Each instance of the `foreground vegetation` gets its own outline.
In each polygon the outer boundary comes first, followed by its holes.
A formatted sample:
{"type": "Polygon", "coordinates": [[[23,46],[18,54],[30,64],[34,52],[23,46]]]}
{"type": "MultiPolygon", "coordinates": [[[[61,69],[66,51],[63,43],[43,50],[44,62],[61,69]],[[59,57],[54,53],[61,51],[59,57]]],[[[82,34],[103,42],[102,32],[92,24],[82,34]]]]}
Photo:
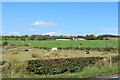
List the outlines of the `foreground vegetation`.
{"type": "Polygon", "coordinates": [[[69,73],[60,74],[52,75],[33,75],[31,74],[32,75],[23,74],[22,72],[16,73],[14,76],[13,74],[13,78],[89,78],[89,77],[93,78],[97,78],[106,77],[107,75],[107,77],[111,76],[109,77],[114,76],[118,76],[118,65],[117,64],[111,65],[106,64],[106,65],[97,64],[91,67],[83,68],[85,69],[81,72],[69,73]],[[97,67],[100,66],[102,67],[97,67]],[[110,67],[107,67],[108,66],[110,67]]]}
{"type": "Polygon", "coordinates": [[[81,71],[79,72],[75,72],[73,73],[67,72],[60,74],[53,75],[49,74],[45,75],[35,74],[28,73],[28,71],[26,71],[24,63],[14,63],[14,65],[12,65],[12,69],[11,73],[10,70],[7,64],[5,64],[3,70],[4,70],[3,73],[3,77],[7,77],[18,78],[83,78],[94,77],[92,78],[99,77],[113,76],[117,75],[115,76],[118,76],[118,70],[119,72],[118,68],[119,70],[118,66],[118,62],[116,58],[116,60],[113,60],[112,64],[108,61],[110,60],[106,60],[102,59],[103,60],[100,60],[94,64],[87,66],[81,71]]]}
{"type": "MultiPolygon", "coordinates": [[[[70,49],[59,49],[56,51],[51,51],[51,49],[42,49],[30,47],[22,46],[3,46],[4,48],[7,47],[11,49],[7,49],[3,50],[3,54],[2,56],[4,63],[3,61],[1,68],[2,66],[3,72],[3,77],[24,78],[29,78],[27,77],[36,78],[65,78],[63,77],[70,78],[84,78],[88,77],[99,76],[105,74],[113,74],[117,73],[118,69],[117,64],[118,66],[118,62],[116,61],[112,61],[112,65],[109,61],[109,57],[118,56],[118,52],[117,49],[108,51],[104,51],[104,49],[100,51],[98,50],[89,50],[90,54],[86,54],[86,50],[70,49]],[[48,59],[46,60],[52,59],[69,58],[82,58],[80,57],[84,58],[91,57],[106,57],[106,59],[102,59],[101,61],[97,62],[94,64],[89,65],[85,67],[84,68],[83,70],[79,72],[75,72],[71,73],[72,72],[67,72],[60,74],[52,75],[48,74],[44,75],[37,74],[39,75],[29,73],[26,69],[25,61],[28,60],[43,60],[48,59]],[[110,65],[109,67],[107,66],[110,65]]],[[[73,70],[75,67],[76,66],[73,66],[73,70]]]]}

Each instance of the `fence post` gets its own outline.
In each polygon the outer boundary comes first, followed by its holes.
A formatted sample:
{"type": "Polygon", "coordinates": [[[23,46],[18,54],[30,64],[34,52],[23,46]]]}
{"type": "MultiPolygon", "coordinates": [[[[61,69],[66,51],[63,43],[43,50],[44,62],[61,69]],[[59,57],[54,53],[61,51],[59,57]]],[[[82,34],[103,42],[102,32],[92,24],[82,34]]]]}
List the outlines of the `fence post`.
{"type": "Polygon", "coordinates": [[[113,58],[109,57],[110,63],[111,66],[112,64],[112,59],[113,58]]]}
{"type": "Polygon", "coordinates": [[[10,62],[9,63],[9,67],[10,71],[9,75],[10,73],[10,77],[12,77],[12,66],[10,62]]]}

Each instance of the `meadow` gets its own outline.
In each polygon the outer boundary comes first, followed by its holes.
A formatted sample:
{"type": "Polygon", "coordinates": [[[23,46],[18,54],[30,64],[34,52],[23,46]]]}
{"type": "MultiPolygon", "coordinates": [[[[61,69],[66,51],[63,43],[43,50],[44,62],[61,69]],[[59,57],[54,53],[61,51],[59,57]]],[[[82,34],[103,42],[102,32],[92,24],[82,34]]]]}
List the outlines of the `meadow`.
{"type": "Polygon", "coordinates": [[[11,45],[25,45],[35,47],[46,47],[50,48],[54,47],[63,48],[71,47],[76,48],[74,47],[85,48],[107,48],[105,47],[112,48],[118,48],[118,40],[88,40],[74,41],[58,41],[54,40],[50,41],[27,41],[13,40],[8,40],[7,42],[11,45]]]}

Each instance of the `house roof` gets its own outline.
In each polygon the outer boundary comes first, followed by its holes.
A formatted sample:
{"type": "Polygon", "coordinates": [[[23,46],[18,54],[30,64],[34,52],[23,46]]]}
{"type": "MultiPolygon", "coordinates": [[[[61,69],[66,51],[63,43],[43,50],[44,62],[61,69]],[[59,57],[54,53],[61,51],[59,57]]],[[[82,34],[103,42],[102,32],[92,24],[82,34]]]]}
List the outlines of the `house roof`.
{"type": "Polygon", "coordinates": [[[56,39],[70,39],[72,38],[64,37],[61,37],[59,38],[56,39]]]}

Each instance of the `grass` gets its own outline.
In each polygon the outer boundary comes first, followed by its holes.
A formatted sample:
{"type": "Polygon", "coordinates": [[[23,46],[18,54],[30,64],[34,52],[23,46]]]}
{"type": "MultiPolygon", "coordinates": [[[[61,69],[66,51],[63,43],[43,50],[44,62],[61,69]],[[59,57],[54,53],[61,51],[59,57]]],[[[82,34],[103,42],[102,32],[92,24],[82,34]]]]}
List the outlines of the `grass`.
{"type": "Polygon", "coordinates": [[[62,48],[71,47],[75,47],[90,48],[103,48],[107,47],[112,48],[117,48],[118,46],[118,40],[88,40],[74,41],[54,41],[56,40],[48,41],[26,41],[14,40],[16,41],[12,40],[13,41],[9,40],[8,39],[8,43],[11,45],[28,45],[34,47],[50,47],[48,48],[57,47],[62,48]]]}
{"type": "MultiPolygon", "coordinates": [[[[26,60],[37,59],[35,58],[40,59],[47,59],[62,58],[69,58],[84,57],[105,57],[112,56],[116,56],[119,54],[117,53],[112,52],[108,52],[106,53],[105,51],[101,52],[97,51],[90,51],[90,54],[85,54],[86,51],[84,50],[67,50],[63,49],[55,51],[51,51],[50,49],[48,50],[34,48],[30,48],[30,51],[26,51],[24,50],[26,49],[23,48],[19,49],[17,51],[17,49],[13,51],[7,51],[3,52],[2,57],[3,61],[7,61],[11,62],[9,61],[24,62],[26,60]]],[[[28,48],[29,50],[29,47],[28,48]]]]}

